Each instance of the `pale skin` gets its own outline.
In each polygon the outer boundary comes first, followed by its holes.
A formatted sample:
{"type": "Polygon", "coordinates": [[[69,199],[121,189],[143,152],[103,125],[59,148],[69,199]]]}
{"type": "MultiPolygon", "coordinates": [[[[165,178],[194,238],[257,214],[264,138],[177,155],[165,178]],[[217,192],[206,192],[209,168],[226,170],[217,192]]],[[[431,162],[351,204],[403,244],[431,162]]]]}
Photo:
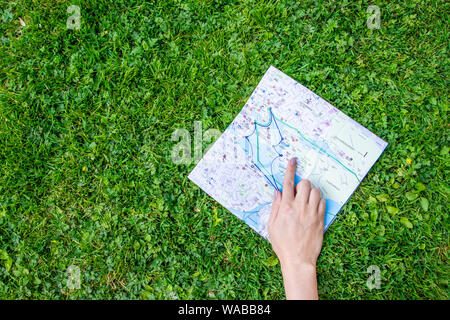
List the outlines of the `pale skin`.
{"type": "Polygon", "coordinates": [[[307,300],[318,300],[316,269],[316,263],[321,250],[323,241],[325,206],[325,200],[321,198],[320,190],[313,188],[308,180],[302,180],[295,186],[294,180],[296,168],[296,159],[292,157],[287,167],[283,184],[283,193],[275,191],[268,228],[271,244],[280,262],[284,283],[286,299],[307,300]]]}

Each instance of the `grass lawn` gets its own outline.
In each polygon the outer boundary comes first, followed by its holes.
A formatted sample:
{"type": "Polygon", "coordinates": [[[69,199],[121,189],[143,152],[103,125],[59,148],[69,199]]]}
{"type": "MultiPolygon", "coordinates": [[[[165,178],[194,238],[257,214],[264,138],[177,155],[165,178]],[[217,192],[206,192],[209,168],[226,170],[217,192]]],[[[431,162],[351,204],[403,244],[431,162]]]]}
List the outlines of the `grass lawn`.
{"type": "Polygon", "coordinates": [[[215,299],[284,299],[281,272],[269,244],[186,178],[196,163],[176,166],[171,160],[173,130],[188,129],[193,137],[194,121],[201,121],[203,129],[216,128],[223,131],[235,117],[268,67],[272,64],[317,93],[390,144],[325,235],[323,250],[318,262],[319,297],[325,299],[448,299],[449,150],[448,137],[449,39],[447,18],[450,7],[447,1],[199,1],[54,1],[0,0],[0,298],[65,299],[215,299]],[[367,6],[378,4],[381,14],[381,29],[367,28],[367,6]],[[67,29],[68,9],[71,4],[80,6],[81,29],[67,29]],[[381,287],[371,291],[366,284],[369,266],[377,266],[381,273],[381,287]],[[68,268],[73,265],[80,269],[81,289],[67,288],[68,268]]]}

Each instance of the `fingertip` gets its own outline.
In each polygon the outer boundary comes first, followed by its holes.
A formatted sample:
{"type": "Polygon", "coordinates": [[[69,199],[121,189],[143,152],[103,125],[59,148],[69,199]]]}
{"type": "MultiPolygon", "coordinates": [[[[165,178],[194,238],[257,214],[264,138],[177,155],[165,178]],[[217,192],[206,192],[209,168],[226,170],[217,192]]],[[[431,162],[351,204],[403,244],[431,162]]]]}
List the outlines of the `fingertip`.
{"type": "MultiPolygon", "coordinates": [[[[319,188],[314,187],[313,190],[315,190],[315,193],[316,191],[319,195],[319,197],[320,197],[322,193],[321,193],[319,188]]],[[[321,200],[323,200],[322,198],[321,200]]]]}
{"type": "Polygon", "coordinates": [[[311,189],[311,193],[315,192],[314,193],[316,198],[317,196],[317,202],[315,203],[319,204],[321,199],[321,193],[319,189],[314,187],[312,188],[311,189]]]}
{"type": "Polygon", "coordinates": [[[300,182],[303,182],[304,185],[310,188],[311,187],[311,183],[308,179],[304,179],[300,182]]]}
{"type": "Polygon", "coordinates": [[[288,162],[284,178],[283,185],[283,191],[282,195],[283,199],[292,200],[294,199],[295,195],[295,184],[296,162],[296,158],[291,158],[288,162]]]}
{"type": "Polygon", "coordinates": [[[295,166],[297,162],[297,161],[296,157],[294,157],[289,160],[289,164],[292,166],[295,166]]]}

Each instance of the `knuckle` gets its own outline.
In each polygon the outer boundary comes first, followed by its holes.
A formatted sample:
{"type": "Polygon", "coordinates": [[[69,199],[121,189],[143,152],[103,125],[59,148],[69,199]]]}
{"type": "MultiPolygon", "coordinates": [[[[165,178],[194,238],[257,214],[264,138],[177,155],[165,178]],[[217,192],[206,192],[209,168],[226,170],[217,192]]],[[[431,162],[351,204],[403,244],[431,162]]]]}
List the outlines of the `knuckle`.
{"type": "Polygon", "coordinates": [[[290,188],[294,187],[294,183],[293,179],[291,179],[287,181],[287,184],[290,188]]]}
{"type": "Polygon", "coordinates": [[[307,204],[303,204],[300,209],[301,212],[303,216],[309,215],[309,210],[307,209],[309,209],[307,204]]]}
{"type": "Polygon", "coordinates": [[[290,214],[292,214],[295,210],[293,205],[291,204],[287,204],[284,209],[284,212],[290,214]]]}

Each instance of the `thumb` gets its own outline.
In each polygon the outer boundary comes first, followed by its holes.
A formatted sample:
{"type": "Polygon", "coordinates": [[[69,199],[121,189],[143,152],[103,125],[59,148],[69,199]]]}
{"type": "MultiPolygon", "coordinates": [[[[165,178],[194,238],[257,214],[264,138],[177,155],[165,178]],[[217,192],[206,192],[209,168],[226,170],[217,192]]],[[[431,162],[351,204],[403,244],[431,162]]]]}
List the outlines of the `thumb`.
{"type": "Polygon", "coordinates": [[[281,202],[281,193],[277,190],[275,190],[274,193],[274,199],[272,203],[271,213],[270,216],[269,220],[269,224],[271,224],[278,214],[279,209],[281,202]]]}

